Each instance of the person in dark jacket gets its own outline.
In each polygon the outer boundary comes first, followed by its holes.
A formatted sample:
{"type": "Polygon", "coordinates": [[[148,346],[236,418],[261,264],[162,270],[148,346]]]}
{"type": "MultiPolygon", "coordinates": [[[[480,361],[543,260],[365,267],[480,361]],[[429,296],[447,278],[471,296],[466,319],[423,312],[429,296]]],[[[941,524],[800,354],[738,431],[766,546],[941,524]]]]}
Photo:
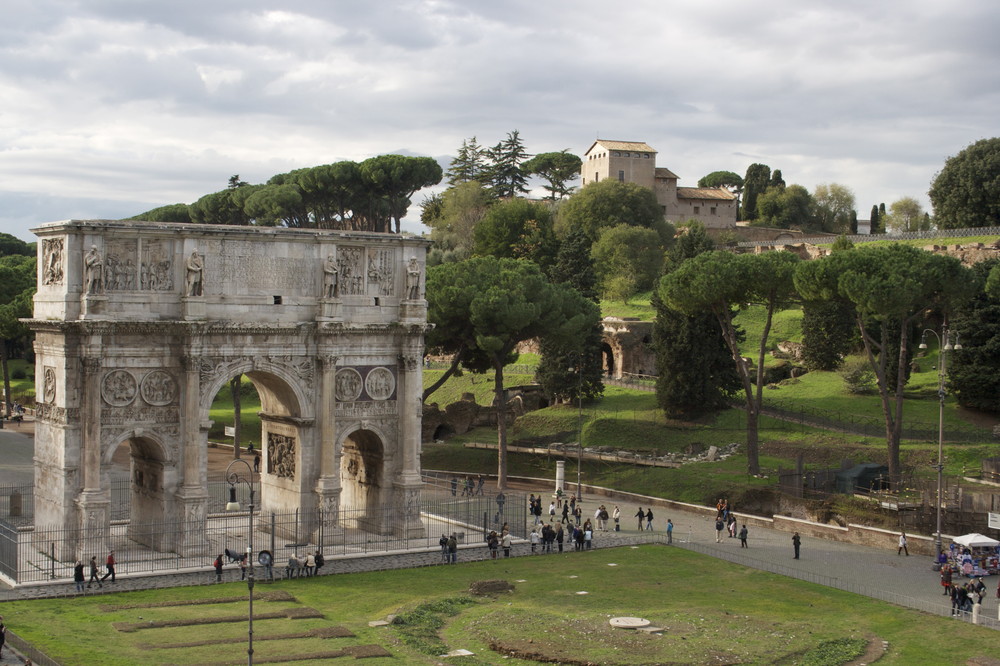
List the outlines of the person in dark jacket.
{"type": "Polygon", "coordinates": [[[792,538],[792,540],[794,551],[794,559],[799,559],[800,553],[801,538],[797,532],[795,532],[792,538]]]}
{"type": "Polygon", "coordinates": [[[85,581],[84,566],[82,562],[78,560],[75,565],[74,570],[74,579],[76,590],[79,593],[84,592],[84,583],[85,581]]]}

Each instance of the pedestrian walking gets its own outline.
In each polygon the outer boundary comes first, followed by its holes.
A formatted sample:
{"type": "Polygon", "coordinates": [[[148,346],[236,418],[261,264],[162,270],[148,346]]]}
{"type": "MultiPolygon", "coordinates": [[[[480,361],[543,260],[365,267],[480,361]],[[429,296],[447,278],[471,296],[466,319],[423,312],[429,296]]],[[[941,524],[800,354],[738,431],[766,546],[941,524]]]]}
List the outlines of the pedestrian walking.
{"type": "Polygon", "coordinates": [[[654,515],[652,511],[651,506],[646,513],[646,529],[653,532],[653,523],[654,515]]]}
{"type": "Polygon", "coordinates": [[[558,524],[555,538],[558,545],[558,552],[561,553],[563,552],[563,548],[565,535],[562,525],[562,523],[558,524]]]}
{"type": "Polygon", "coordinates": [[[540,540],[539,534],[537,530],[533,529],[530,534],[529,537],[531,552],[532,554],[536,554],[538,545],[540,540]]]}
{"type": "Polygon", "coordinates": [[[103,587],[99,575],[99,569],[98,565],[96,561],[96,556],[92,556],[90,562],[90,578],[87,587],[90,588],[93,582],[98,582],[99,587],[103,587]]]}
{"type": "Polygon", "coordinates": [[[908,556],[907,542],[905,533],[901,532],[899,537],[898,544],[897,555],[905,552],[906,556],[908,556]]]}
{"type": "Polygon", "coordinates": [[[556,507],[555,502],[550,502],[549,512],[550,518],[550,523],[554,522],[554,518],[556,514],[556,507]]]}
{"type": "Polygon", "coordinates": [[[671,520],[672,519],[668,519],[666,528],[667,538],[667,543],[672,545],[672,538],[673,524],[671,520]]]}
{"type": "Polygon", "coordinates": [[[74,579],[76,591],[78,593],[84,593],[84,588],[85,577],[84,570],[84,565],[81,561],[77,560],[74,569],[74,579]]]}
{"type": "Polygon", "coordinates": [[[716,542],[719,543],[721,542],[721,535],[724,528],[724,523],[721,518],[717,518],[715,523],[716,537],[716,542]]]}
{"type": "Polygon", "coordinates": [[[501,540],[502,546],[504,553],[504,558],[509,558],[512,545],[512,537],[509,532],[504,532],[501,540]]]}
{"type": "Polygon", "coordinates": [[[444,534],[442,534],[439,540],[439,545],[441,549],[441,559],[442,563],[447,563],[449,559],[448,552],[448,537],[444,534]]]}
{"type": "Polygon", "coordinates": [[[309,553],[306,557],[306,576],[314,576],[316,572],[316,567],[315,556],[313,553],[309,553]]]}
{"type": "Polygon", "coordinates": [[[564,503],[562,509],[562,516],[560,524],[569,524],[569,503],[564,503]]]}
{"type": "Polygon", "coordinates": [[[457,539],[455,534],[452,534],[448,541],[448,548],[450,559],[450,564],[455,564],[457,561],[457,539]]]}
{"type": "Polygon", "coordinates": [[[592,547],[593,535],[593,527],[589,527],[584,530],[584,535],[585,549],[589,551],[592,547]]]}
{"type": "Polygon", "coordinates": [[[574,510],[574,516],[577,527],[581,525],[582,517],[582,504],[578,504],[574,510]]]}
{"type": "Polygon", "coordinates": [[[106,563],[107,572],[101,579],[101,583],[110,576],[111,578],[111,582],[114,583],[116,579],[116,574],[115,569],[116,561],[114,556],[115,552],[112,549],[107,556],[106,563]]]}
{"type": "Polygon", "coordinates": [[[485,482],[485,478],[482,474],[478,474],[478,481],[477,494],[482,497],[484,494],[483,490],[485,482]]]}
{"type": "Polygon", "coordinates": [[[620,517],[621,513],[619,507],[615,505],[612,516],[614,521],[615,528],[614,528],[616,532],[620,531],[620,517]]]}
{"type": "Polygon", "coordinates": [[[260,468],[261,458],[259,453],[255,453],[254,458],[253,464],[253,468],[255,473],[260,473],[260,468]]]}
{"type": "Polygon", "coordinates": [[[2,657],[3,647],[5,646],[6,636],[6,627],[3,621],[3,617],[0,615],[0,657],[2,657]]]}
{"type": "Polygon", "coordinates": [[[729,538],[735,538],[737,533],[736,526],[737,522],[735,516],[730,512],[727,518],[727,526],[729,534],[729,538]]]}
{"type": "Polygon", "coordinates": [[[947,564],[942,566],[940,573],[941,584],[944,589],[943,595],[947,595],[950,594],[953,578],[952,568],[947,564]]]}
{"type": "Polygon", "coordinates": [[[215,560],[213,564],[216,574],[216,582],[222,582],[223,563],[222,556],[220,553],[215,560]]]}
{"type": "Polygon", "coordinates": [[[792,538],[792,540],[794,551],[794,559],[799,559],[800,555],[800,551],[801,539],[798,533],[799,532],[795,532],[792,538]]]}
{"type": "Polygon", "coordinates": [[[643,523],[645,516],[645,512],[640,506],[635,516],[638,520],[638,530],[641,531],[643,530],[643,523]]]}
{"type": "Polygon", "coordinates": [[[458,483],[458,479],[456,477],[452,477],[450,481],[451,493],[454,496],[456,496],[458,483]]]}
{"type": "Polygon", "coordinates": [[[746,525],[743,524],[739,533],[739,537],[741,544],[741,548],[748,548],[747,542],[748,532],[746,525]]]}
{"type": "Polygon", "coordinates": [[[498,517],[503,515],[505,500],[506,502],[506,497],[501,490],[497,495],[495,500],[498,507],[498,517]]]}
{"type": "Polygon", "coordinates": [[[246,580],[247,570],[247,556],[245,555],[239,559],[239,566],[241,573],[241,581],[246,580]]]}

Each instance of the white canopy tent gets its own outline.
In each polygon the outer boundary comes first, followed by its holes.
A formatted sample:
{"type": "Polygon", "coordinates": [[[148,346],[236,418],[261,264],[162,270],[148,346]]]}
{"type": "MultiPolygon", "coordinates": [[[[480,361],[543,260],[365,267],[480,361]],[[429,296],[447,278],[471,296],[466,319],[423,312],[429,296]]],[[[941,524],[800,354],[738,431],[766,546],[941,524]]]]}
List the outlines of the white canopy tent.
{"type": "Polygon", "coordinates": [[[956,543],[971,548],[992,548],[1000,545],[1000,541],[978,533],[971,533],[951,539],[956,543]]]}

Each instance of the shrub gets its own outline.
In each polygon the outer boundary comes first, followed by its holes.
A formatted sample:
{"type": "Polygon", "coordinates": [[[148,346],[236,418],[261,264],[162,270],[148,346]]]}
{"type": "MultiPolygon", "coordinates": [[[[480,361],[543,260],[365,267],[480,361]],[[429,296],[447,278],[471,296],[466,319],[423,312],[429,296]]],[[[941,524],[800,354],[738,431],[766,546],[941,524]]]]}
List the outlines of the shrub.
{"type": "Polygon", "coordinates": [[[859,395],[875,393],[877,387],[875,374],[866,360],[858,358],[853,358],[845,361],[839,373],[845,382],[845,387],[850,393],[859,395]]]}

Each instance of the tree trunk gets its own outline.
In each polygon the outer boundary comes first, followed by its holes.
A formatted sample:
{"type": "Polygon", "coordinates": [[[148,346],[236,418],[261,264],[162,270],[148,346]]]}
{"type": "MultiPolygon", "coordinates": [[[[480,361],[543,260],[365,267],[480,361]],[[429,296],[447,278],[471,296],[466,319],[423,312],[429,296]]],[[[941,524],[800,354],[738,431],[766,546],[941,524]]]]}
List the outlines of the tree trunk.
{"type": "MultiPolygon", "coordinates": [[[[738,340],[728,307],[715,313],[721,327],[724,339],[729,347],[743,386],[747,412],[747,463],[748,474],[756,476],[760,474],[758,438],[758,417],[759,405],[755,402],[753,385],[750,379],[749,371],[740,353],[738,340]]],[[[758,363],[758,375],[763,364],[758,363]]]]}
{"type": "MultiPolygon", "coordinates": [[[[894,417],[893,408],[887,384],[887,365],[884,351],[886,347],[886,324],[882,324],[882,342],[880,346],[878,359],[876,359],[873,347],[874,342],[869,335],[860,314],[856,319],[870,367],[876,375],[878,390],[883,414],[887,449],[887,458],[890,480],[894,483],[901,478],[900,451],[900,424],[898,419],[894,417]]],[[[897,377],[897,393],[896,398],[899,403],[899,414],[901,415],[902,390],[899,386],[899,377],[897,377]]],[[[905,369],[901,364],[899,369],[905,379],[905,369]]]]}
{"type": "Polygon", "coordinates": [[[6,340],[0,340],[0,365],[2,365],[3,381],[5,404],[5,415],[8,416],[11,414],[12,404],[8,361],[7,344],[6,340]]]}
{"type": "Polygon", "coordinates": [[[240,452],[241,432],[241,398],[240,391],[242,374],[239,374],[230,380],[230,388],[232,397],[234,413],[234,459],[239,459],[241,456],[240,452]]]}
{"type": "Polygon", "coordinates": [[[423,392],[421,399],[424,403],[428,397],[445,383],[457,370],[459,365],[464,358],[466,347],[464,343],[462,343],[452,358],[451,365],[443,375],[423,392]]]}
{"type": "Polygon", "coordinates": [[[503,384],[503,367],[502,362],[494,359],[495,379],[494,383],[495,401],[497,411],[498,429],[498,472],[497,483],[499,491],[505,491],[507,487],[507,470],[506,411],[506,397],[503,384]]]}

